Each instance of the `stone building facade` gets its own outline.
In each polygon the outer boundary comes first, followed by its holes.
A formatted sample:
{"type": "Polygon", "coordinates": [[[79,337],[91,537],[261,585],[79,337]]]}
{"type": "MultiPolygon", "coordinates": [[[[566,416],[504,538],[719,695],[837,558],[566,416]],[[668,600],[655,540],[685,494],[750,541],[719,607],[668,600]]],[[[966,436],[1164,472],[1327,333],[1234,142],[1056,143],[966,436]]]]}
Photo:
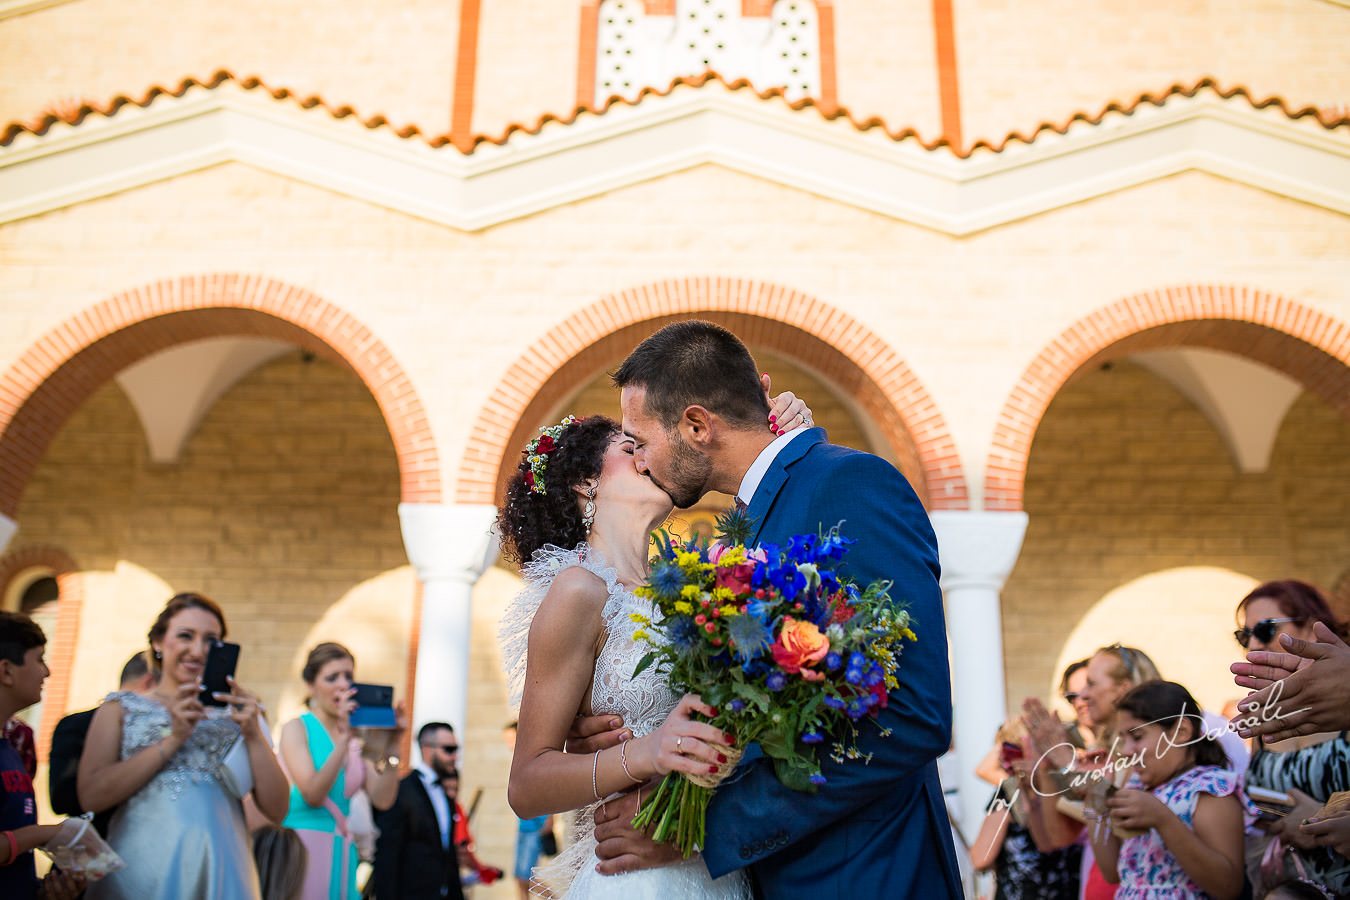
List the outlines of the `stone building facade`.
{"type": "Polygon", "coordinates": [[[203,7],[154,0],[4,0],[0,15],[0,592],[8,607],[29,605],[49,627],[53,675],[34,721],[44,739],[60,714],[97,703],[172,591],[202,589],[222,602],[244,651],[240,673],[282,721],[299,709],[301,660],[315,641],[337,638],[355,650],[362,679],[392,682],[423,721],[447,716],[464,731],[466,788],[484,790],[478,828],[485,858],[507,861],[513,824],[505,802],[507,705],[493,633],[517,577],[496,559],[487,533],[500,483],[532,430],[568,411],[615,411],[603,376],[639,339],[677,316],[710,317],[741,333],[780,385],[806,396],[834,437],[894,460],[923,496],[942,539],[956,695],[957,751],[946,771],[966,813],[985,800],[967,776],[1003,715],[1029,694],[1050,697],[1063,664],[1117,638],[1143,648],[1214,707],[1237,695],[1227,676],[1235,601],[1259,580],[1298,576],[1350,596],[1350,47],[1350,7],[1336,0],[1010,4],[993,0],[335,0],[319,9],[257,1],[203,7]]]}

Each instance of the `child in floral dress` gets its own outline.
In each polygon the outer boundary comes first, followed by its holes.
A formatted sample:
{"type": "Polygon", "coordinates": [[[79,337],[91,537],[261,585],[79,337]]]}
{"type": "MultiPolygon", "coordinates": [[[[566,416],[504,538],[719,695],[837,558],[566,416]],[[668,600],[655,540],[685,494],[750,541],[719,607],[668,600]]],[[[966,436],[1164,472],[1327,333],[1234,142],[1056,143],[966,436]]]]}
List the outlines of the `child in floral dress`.
{"type": "Polygon", "coordinates": [[[1227,767],[1227,759],[1217,740],[1206,735],[1198,704],[1184,687],[1173,682],[1151,681],[1132,689],[1119,703],[1117,723],[1121,754],[1133,764],[1129,782],[1106,801],[1107,814],[1088,827],[1098,863],[1107,880],[1119,883],[1116,900],[1156,900],[1182,898],[1234,900],[1242,895],[1244,881],[1243,828],[1255,812],[1242,789],[1241,776],[1227,767]],[[1136,833],[1123,839],[1115,830],[1136,833]]]}

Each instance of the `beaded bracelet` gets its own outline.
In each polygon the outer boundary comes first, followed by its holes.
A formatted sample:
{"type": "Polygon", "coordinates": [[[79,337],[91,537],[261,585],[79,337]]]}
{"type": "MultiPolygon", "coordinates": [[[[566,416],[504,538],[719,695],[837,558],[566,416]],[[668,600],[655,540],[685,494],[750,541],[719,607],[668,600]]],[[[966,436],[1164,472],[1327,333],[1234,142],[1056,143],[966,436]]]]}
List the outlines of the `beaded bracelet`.
{"type": "Polygon", "coordinates": [[[631,738],[620,743],[620,759],[622,768],[626,776],[635,784],[645,784],[644,780],[635,778],[629,770],[626,764],[626,745],[631,738]]]}
{"type": "Polygon", "coordinates": [[[602,799],[601,798],[598,792],[597,778],[598,760],[601,751],[597,750],[594,755],[593,761],[592,780],[592,785],[594,797],[597,801],[602,799]]]}

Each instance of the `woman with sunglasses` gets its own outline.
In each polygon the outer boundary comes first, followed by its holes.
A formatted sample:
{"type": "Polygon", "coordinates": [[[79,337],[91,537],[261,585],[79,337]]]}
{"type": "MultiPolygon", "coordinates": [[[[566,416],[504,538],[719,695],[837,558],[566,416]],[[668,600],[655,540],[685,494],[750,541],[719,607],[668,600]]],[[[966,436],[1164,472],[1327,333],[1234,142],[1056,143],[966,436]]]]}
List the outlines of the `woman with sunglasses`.
{"type": "MultiPolygon", "coordinates": [[[[1246,779],[1246,785],[1287,794],[1295,801],[1289,813],[1278,818],[1262,820],[1247,842],[1247,874],[1259,890],[1270,887],[1282,868],[1289,874],[1298,874],[1288,850],[1297,854],[1310,877],[1339,896],[1350,893],[1350,861],[1330,848],[1316,846],[1314,838],[1301,832],[1299,824],[1319,810],[1334,792],[1350,790],[1350,734],[1345,732],[1309,735],[1269,744],[1256,737],[1246,779]]],[[[1301,581],[1289,579],[1260,584],[1238,603],[1237,616],[1241,626],[1234,635],[1245,650],[1279,650],[1278,639],[1282,633],[1303,640],[1315,640],[1313,625],[1319,621],[1343,639],[1347,634],[1346,624],[1335,617],[1325,596],[1316,587],[1301,581]]]]}
{"type": "Polygon", "coordinates": [[[1093,743],[1085,753],[1077,753],[1066,743],[1064,724],[1035,697],[1024,702],[1024,717],[1036,757],[1031,780],[1040,803],[1035,805],[1039,810],[1042,828],[1032,830],[1044,839],[1043,852],[1077,843],[1084,845],[1081,896],[1087,900],[1108,900],[1115,895],[1115,886],[1108,883],[1093,860],[1082,820],[1060,811],[1058,800],[1062,797],[1071,802],[1082,802],[1082,788],[1075,789],[1073,777],[1107,765],[1118,752],[1115,726],[1117,705],[1129,691],[1140,684],[1160,678],[1156,665],[1144,651],[1118,643],[1098,649],[1087,661],[1085,681],[1072,704],[1077,711],[1081,705],[1092,722],[1093,743]]]}

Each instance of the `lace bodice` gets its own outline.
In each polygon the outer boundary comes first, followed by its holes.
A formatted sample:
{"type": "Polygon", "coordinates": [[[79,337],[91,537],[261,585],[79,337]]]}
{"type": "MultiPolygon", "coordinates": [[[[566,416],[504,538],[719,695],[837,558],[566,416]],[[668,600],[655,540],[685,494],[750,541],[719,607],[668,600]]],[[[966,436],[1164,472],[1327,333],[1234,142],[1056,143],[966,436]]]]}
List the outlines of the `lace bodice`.
{"type": "MultiPolygon", "coordinates": [[[[216,780],[219,765],[231,746],[241,733],[238,725],[230,717],[227,707],[208,707],[204,718],[197,723],[188,740],[144,787],[142,791],[167,790],[171,797],[178,796],[188,783],[200,784],[216,780]]],[[[109,695],[105,700],[117,700],[122,708],[121,758],[125,759],[163,739],[171,732],[171,717],[166,707],[155,700],[133,692],[121,691],[109,695]]]]}
{"type": "Polygon", "coordinates": [[[607,637],[595,666],[591,692],[591,708],[597,714],[620,714],[636,736],[646,735],[660,725],[679,700],[653,666],[634,678],[632,674],[649,647],[632,639],[639,626],[630,619],[633,613],[654,616],[654,605],[619,584],[616,569],[607,565],[602,555],[584,542],[571,551],[550,545],[538,551],[522,570],[525,586],[509,607],[501,629],[501,641],[513,705],[519,703],[524,678],[528,633],[534,615],[557,575],[569,567],[581,567],[603,579],[609,593],[601,614],[607,637]]]}

